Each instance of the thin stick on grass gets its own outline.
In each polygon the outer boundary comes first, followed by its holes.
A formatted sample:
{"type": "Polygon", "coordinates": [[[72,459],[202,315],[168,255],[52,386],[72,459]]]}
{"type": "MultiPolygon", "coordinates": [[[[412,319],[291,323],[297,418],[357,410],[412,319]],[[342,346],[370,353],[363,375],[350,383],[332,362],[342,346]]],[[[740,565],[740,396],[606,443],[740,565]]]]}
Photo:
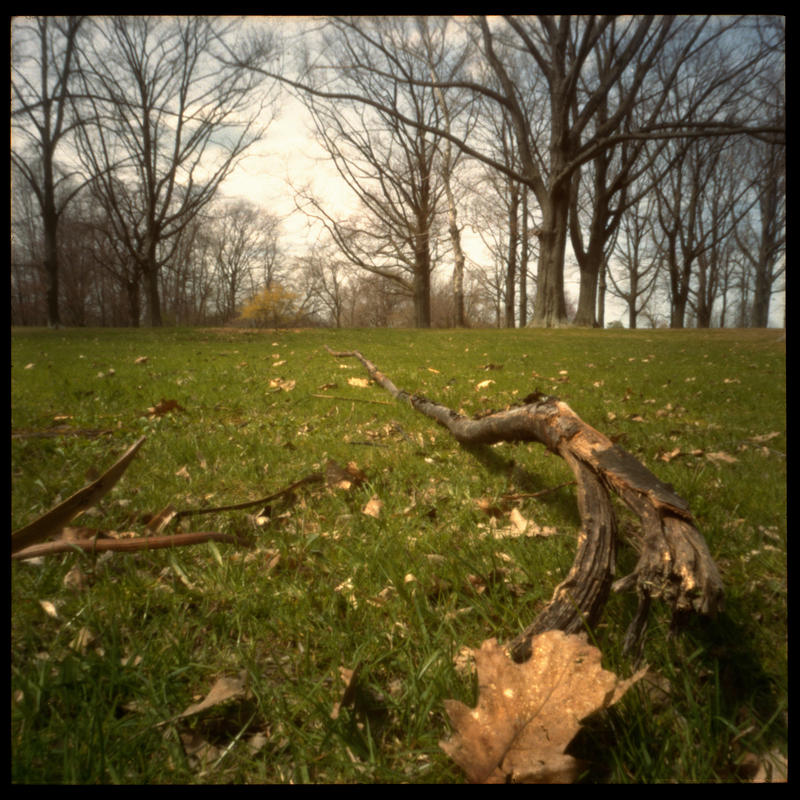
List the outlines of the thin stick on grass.
{"type": "Polygon", "coordinates": [[[186,509],[178,511],[175,516],[176,519],[188,516],[193,516],[233,510],[240,510],[260,505],[264,505],[277,499],[307,484],[322,482],[326,477],[320,473],[310,473],[310,474],[267,496],[254,500],[232,504],[200,509],[186,509]]]}
{"type": "Polygon", "coordinates": [[[57,541],[32,545],[11,555],[13,560],[23,560],[48,555],[78,551],[88,554],[96,554],[106,552],[131,552],[172,548],[193,545],[211,541],[233,543],[241,545],[250,544],[245,537],[217,532],[202,531],[164,536],[144,536],[127,539],[97,538],[81,541],[57,541]]]}

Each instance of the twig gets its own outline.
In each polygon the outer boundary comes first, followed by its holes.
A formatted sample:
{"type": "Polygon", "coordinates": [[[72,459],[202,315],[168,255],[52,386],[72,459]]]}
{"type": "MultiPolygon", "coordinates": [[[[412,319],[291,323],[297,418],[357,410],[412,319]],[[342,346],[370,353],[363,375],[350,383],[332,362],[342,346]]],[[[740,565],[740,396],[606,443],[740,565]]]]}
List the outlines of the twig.
{"type": "Polygon", "coordinates": [[[363,398],[349,397],[311,393],[310,396],[321,399],[337,400],[344,402],[357,402],[373,404],[387,405],[392,405],[390,402],[363,398]]]}
{"type": "Polygon", "coordinates": [[[187,509],[181,510],[176,513],[176,519],[184,517],[218,512],[232,510],[238,510],[265,504],[281,497],[306,484],[323,482],[325,478],[321,473],[310,473],[310,474],[280,490],[265,497],[250,501],[227,505],[201,509],[187,509]]]}
{"type": "Polygon", "coordinates": [[[187,546],[211,541],[241,544],[249,544],[248,540],[234,534],[225,534],[218,532],[193,532],[166,536],[145,536],[126,539],[98,538],[82,541],[58,541],[32,545],[12,554],[12,559],[22,560],[52,554],[79,551],[90,554],[106,552],[130,552],[187,546]]]}
{"type": "Polygon", "coordinates": [[[570,481],[532,493],[510,493],[502,495],[502,499],[510,501],[540,497],[568,486],[572,486],[576,485],[577,481],[570,481]]]}

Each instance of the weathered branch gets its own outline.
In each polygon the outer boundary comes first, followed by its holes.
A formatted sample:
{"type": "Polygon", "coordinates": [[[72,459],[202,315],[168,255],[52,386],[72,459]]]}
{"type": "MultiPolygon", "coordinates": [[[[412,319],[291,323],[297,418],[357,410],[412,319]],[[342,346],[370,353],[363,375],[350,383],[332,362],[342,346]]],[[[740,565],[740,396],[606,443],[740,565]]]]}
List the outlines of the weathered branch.
{"type": "Polygon", "coordinates": [[[513,657],[519,661],[529,658],[531,637],[550,628],[572,633],[598,621],[610,591],[637,590],[640,606],[625,636],[625,646],[629,652],[639,643],[644,632],[651,599],[660,598],[672,608],[675,619],[688,611],[711,616],[722,607],[723,589],[721,578],[702,535],[698,532],[686,501],[644,467],[637,459],[579,418],[566,403],[554,397],[538,394],[530,395],[519,405],[477,418],[468,418],[422,396],[401,390],[359,351],[337,352],[327,349],[334,357],[355,357],[363,364],[372,379],[398,400],[406,401],[415,409],[445,427],[459,443],[472,445],[527,441],[538,442],[565,459],[575,475],[578,487],[578,504],[582,523],[575,560],[567,577],[556,587],[553,597],[536,619],[509,644],[513,657]],[[640,518],[642,526],[641,551],[634,572],[612,584],[615,569],[616,521],[609,493],[613,492],[640,518]]]}

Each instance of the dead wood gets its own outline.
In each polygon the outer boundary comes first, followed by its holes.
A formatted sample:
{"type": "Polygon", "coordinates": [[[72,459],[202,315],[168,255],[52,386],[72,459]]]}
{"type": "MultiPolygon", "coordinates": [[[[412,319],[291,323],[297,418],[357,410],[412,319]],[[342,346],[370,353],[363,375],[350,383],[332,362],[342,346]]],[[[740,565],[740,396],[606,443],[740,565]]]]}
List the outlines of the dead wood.
{"type": "Polygon", "coordinates": [[[13,560],[23,560],[51,554],[80,551],[89,554],[108,552],[131,552],[179,547],[198,544],[210,541],[234,543],[241,545],[250,544],[246,538],[233,534],[203,531],[161,536],[139,536],[126,539],[104,538],[99,537],[80,541],[56,541],[32,545],[12,554],[13,560]]]}
{"type": "Polygon", "coordinates": [[[531,637],[551,628],[573,633],[598,622],[610,591],[636,590],[639,607],[626,633],[624,645],[629,653],[642,642],[651,600],[660,599],[670,606],[675,620],[690,612],[713,616],[722,607],[723,589],[720,574],[683,498],[644,467],[637,459],[578,417],[567,404],[557,398],[536,393],[527,397],[521,404],[471,419],[417,394],[400,389],[359,351],[337,352],[327,349],[332,356],[358,358],[372,379],[393,396],[446,428],[463,445],[488,445],[500,442],[538,442],[565,459],[576,477],[578,505],[582,521],[575,560],[566,578],[557,586],[549,603],[530,625],[509,644],[513,657],[519,662],[529,659],[531,637]],[[640,519],[642,528],[639,559],[632,573],[613,583],[618,530],[610,493],[616,494],[640,519]]]}
{"type": "Polygon", "coordinates": [[[11,551],[12,555],[27,547],[43,540],[60,530],[79,514],[95,504],[116,485],[144,442],[146,437],[141,437],[102,475],[95,481],[81,489],[64,501],[28,525],[11,533],[11,551]]]}

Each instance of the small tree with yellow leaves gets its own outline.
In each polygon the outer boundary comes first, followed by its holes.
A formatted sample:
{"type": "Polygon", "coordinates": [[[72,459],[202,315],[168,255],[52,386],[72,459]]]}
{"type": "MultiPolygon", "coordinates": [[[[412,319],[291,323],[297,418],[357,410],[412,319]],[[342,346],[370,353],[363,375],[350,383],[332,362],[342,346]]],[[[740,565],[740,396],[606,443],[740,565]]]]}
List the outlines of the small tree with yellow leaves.
{"type": "Polygon", "coordinates": [[[296,320],[297,314],[297,308],[296,303],[297,295],[276,284],[262,290],[245,305],[241,313],[241,319],[247,321],[252,327],[278,327],[290,324],[296,320]]]}

